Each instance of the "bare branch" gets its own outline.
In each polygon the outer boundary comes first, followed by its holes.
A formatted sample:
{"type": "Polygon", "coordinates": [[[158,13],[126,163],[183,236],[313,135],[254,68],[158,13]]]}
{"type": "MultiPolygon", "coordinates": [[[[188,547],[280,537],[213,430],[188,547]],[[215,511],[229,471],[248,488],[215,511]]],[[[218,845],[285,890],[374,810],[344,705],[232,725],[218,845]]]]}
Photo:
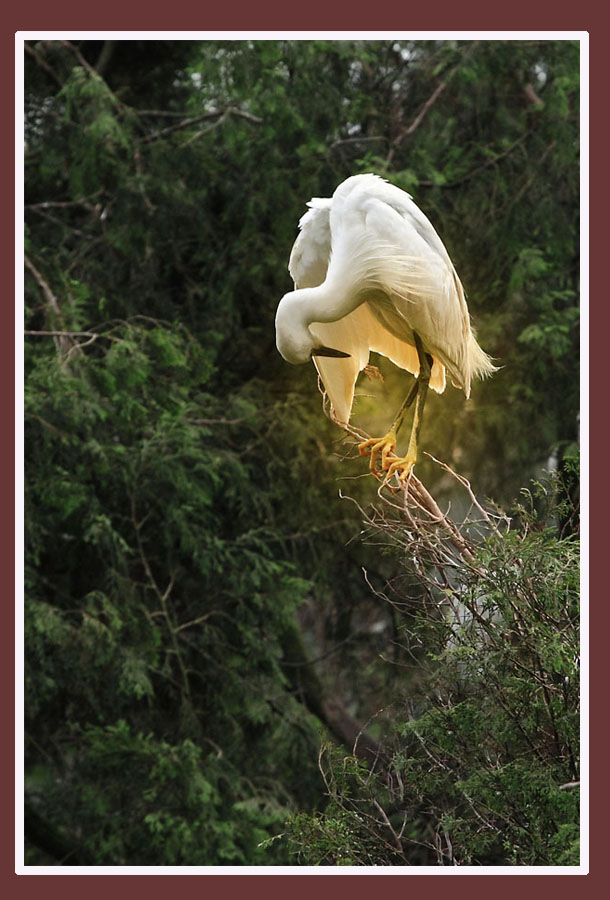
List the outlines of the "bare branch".
{"type": "Polygon", "coordinates": [[[133,155],[138,186],[148,213],[151,214],[154,212],[155,208],[147,194],[144,184],[140,150],[135,146],[133,155]]]}
{"type": "Polygon", "coordinates": [[[183,119],[188,118],[185,112],[157,110],[142,110],[138,109],[136,111],[138,115],[143,116],[177,118],[183,119]]]}
{"type": "Polygon", "coordinates": [[[25,204],[24,209],[41,210],[45,210],[53,208],[81,207],[91,212],[97,213],[99,208],[86,201],[97,196],[101,193],[101,189],[86,197],[71,201],[48,201],[32,204],[25,204]]]}
{"type": "MultiPolygon", "coordinates": [[[[39,271],[26,254],[24,254],[24,263],[34,278],[42,293],[48,307],[51,312],[61,324],[62,319],[60,307],[57,299],[47,282],[39,271]]],[[[53,335],[57,349],[60,355],[65,358],[73,346],[72,340],[66,332],[53,335]]]]}
{"type": "Polygon", "coordinates": [[[436,102],[465,61],[469,57],[480,42],[479,40],[475,40],[470,44],[459,63],[451,70],[444,80],[438,85],[410,124],[401,129],[391,142],[390,149],[386,161],[387,166],[392,163],[394,156],[404,139],[412,134],[419,126],[431,108],[436,102]]]}
{"type": "Polygon", "coordinates": [[[108,66],[116,48],[117,42],[116,40],[105,40],[101,51],[96,63],[95,68],[100,75],[103,75],[108,66]]]}
{"type": "Polygon", "coordinates": [[[185,129],[205,120],[213,118],[219,118],[222,122],[229,115],[234,115],[245,119],[256,124],[262,123],[262,119],[248,112],[232,107],[228,107],[224,110],[217,110],[209,111],[198,116],[184,119],[176,124],[172,125],[148,135],[143,139],[145,144],[158,139],[176,131],[185,129]]]}
{"type": "Polygon", "coordinates": [[[32,56],[40,67],[61,87],[64,85],[60,79],[51,67],[42,57],[35,48],[26,42],[24,42],[24,46],[25,52],[32,56]]]}
{"type": "Polygon", "coordinates": [[[394,841],[395,847],[401,856],[408,862],[405,852],[400,839],[389,820],[383,808],[375,798],[373,801],[375,807],[379,812],[386,827],[390,832],[394,841]]]}
{"type": "Polygon", "coordinates": [[[377,142],[385,142],[389,139],[383,135],[377,136],[356,136],[343,139],[337,139],[330,145],[329,150],[331,150],[350,144],[377,142]]]}
{"type": "Polygon", "coordinates": [[[138,522],[137,516],[135,492],[131,496],[131,522],[134,530],[139,557],[150,586],[160,602],[163,612],[163,616],[169,635],[172,647],[171,651],[176,658],[182,679],[182,688],[186,697],[190,698],[191,692],[188,674],[177,639],[178,629],[173,620],[167,603],[173,589],[175,577],[173,573],[166,588],[162,591],[152,571],[151,565],[145,552],[141,532],[147,516],[138,522]]]}
{"type": "Polygon", "coordinates": [[[89,75],[99,83],[103,84],[110,97],[118,110],[133,114],[138,125],[142,125],[132,109],[121,101],[108,85],[101,75],[85,58],[78,47],[71,42],[66,40],[62,40],[57,42],[71,51],[76,57],[80,65],[87,71],[89,75]]]}
{"type": "Polygon", "coordinates": [[[454,523],[442,512],[434,499],[421,482],[413,475],[411,475],[412,488],[417,500],[432,516],[434,521],[443,526],[447,533],[450,541],[456,548],[464,559],[470,564],[474,564],[474,557],[471,548],[461,535],[454,523]]]}
{"type": "Polygon", "coordinates": [[[426,455],[446,471],[466,489],[474,507],[477,509],[487,524],[495,533],[499,533],[498,526],[480,503],[473,492],[469,481],[464,477],[458,474],[449,466],[428,453],[426,455]]]}
{"type": "Polygon", "coordinates": [[[97,79],[101,79],[101,77],[97,71],[86,60],[77,46],[71,42],[66,40],[62,40],[58,43],[71,50],[77,58],[81,66],[89,72],[89,74],[97,79]]]}
{"type": "Polygon", "coordinates": [[[24,330],[24,335],[37,336],[62,336],[75,337],[82,336],[87,337],[98,338],[101,336],[96,333],[85,331],[46,330],[24,330]]]}
{"type": "Polygon", "coordinates": [[[24,254],[24,261],[27,268],[29,269],[41,290],[46,301],[51,310],[59,317],[61,316],[59,304],[49,285],[35,266],[26,254],[24,254]]]}
{"type": "Polygon", "coordinates": [[[221,424],[228,425],[239,425],[249,420],[243,417],[241,418],[230,419],[220,418],[188,418],[184,420],[186,423],[202,426],[221,424]]]}
{"type": "Polygon", "coordinates": [[[47,212],[39,205],[33,205],[26,208],[56,225],[58,225],[62,228],[66,228],[71,232],[81,237],[90,237],[92,232],[87,232],[70,225],[64,222],[59,218],[47,212]]]}

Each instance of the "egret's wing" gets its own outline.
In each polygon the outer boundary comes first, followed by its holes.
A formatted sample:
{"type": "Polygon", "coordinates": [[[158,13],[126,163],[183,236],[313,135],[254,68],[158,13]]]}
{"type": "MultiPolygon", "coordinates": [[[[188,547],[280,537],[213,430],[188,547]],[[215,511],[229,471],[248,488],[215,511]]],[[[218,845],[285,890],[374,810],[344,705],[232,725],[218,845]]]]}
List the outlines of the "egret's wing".
{"type": "Polygon", "coordinates": [[[335,417],[342,423],[349,422],[353,400],[355,384],[360,371],[368,364],[369,350],[366,329],[363,325],[362,307],[358,307],[354,312],[335,322],[325,323],[312,323],[309,327],[312,334],[322,345],[332,347],[350,354],[349,358],[337,358],[314,356],[312,358],[330,400],[335,417]]]}
{"type": "Polygon", "coordinates": [[[414,230],[430,249],[443,260],[450,271],[456,273],[453,264],[445,247],[430,221],[414,202],[410,194],[374,174],[365,174],[349,178],[340,185],[333,197],[336,211],[340,214],[343,207],[350,197],[356,204],[373,199],[380,201],[393,210],[414,230]]]}
{"type": "MultiPolygon", "coordinates": [[[[415,347],[394,335],[372,314],[366,302],[335,323],[310,323],[311,334],[323,345],[336,348],[350,354],[349,358],[312,357],[323,383],[335,415],[340,422],[348,422],[351,414],[356,380],[360,372],[368,364],[370,351],[378,352],[400,367],[414,374],[419,372],[419,363],[415,347]]],[[[330,212],[333,200],[324,198],[313,198],[307,205],[311,208],[299,221],[300,233],[291,252],[289,270],[297,288],[316,287],[324,281],[327,274],[331,250],[330,212]]],[[[445,389],[445,368],[435,360],[431,376],[430,386],[440,392],[445,389]]],[[[380,186],[386,186],[382,180],[372,176],[380,186]]]]}
{"type": "Polygon", "coordinates": [[[454,380],[469,394],[470,386],[470,373],[466,371],[467,363],[464,358],[470,347],[471,334],[470,319],[463,287],[446,248],[430,221],[414,202],[410,195],[384,180],[379,189],[378,198],[400,216],[405,227],[404,231],[409,251],[420,254],[423,295],[426,301],[423,309],[425,322],[419,326],[433,342],[428,341],[429,349],[447,365],[454,380]]]}
{"type": "Polygon", "coordinates": [[[488,356],[479,347],[473,334],[463,289],[446,249],[431,223],[406,193],[374,175],[360,175],[346,180],[334,193],[331,217],[331,228],[344,236],[345,248],[333,247],[333,265],[335,258],[359,259],[362,276],[378,283],[385,298],[371,304],[376,318],[396,337],[411,344],[414,330],[422,338],[426,351],[447,368],[453,382],[463,388],[468,397],[472,376],[489,374],[494,368],[488,356]]]}
{"type": "MultiPolygon", "coordinates": [[[[368,329],[370,349],[386,357],[397,366],[415,375],[419,373],[419,360],[416,347],[397,337],[385,328],[371,311],[369,304],[365,304],[362,308],[368,319],[367,327],[368,329]]],[[[429,386],[437,392],[442,393],[445,388],[445,369],[442,363],[435,358],[432,367],[429,386]]]]}
{"type": "MultiPolygon", "coordinates": [[[[336,201],[342,206],[353,188],[364,188],[368,210],[359,209],[376,219],[382,203],[390,215],[383,218],[384,226],[374,225],[373,230],[384,245],[384,231],[388,237],[389,259],[396,258],[396,239],[400,240],[400,250],[419,259],[434,261],[432,268],[435,272],[442,271],[443,295],[454,283],[458,302],[449,302],[450,313],[454,318],[449,332],[462,331],[465,322],[469,329],[468,315],[460,284],[448,254],[432,226],[407,194],[373,175],[348,179],[331,199],[313,198],[308,205],[311,209],[299,220],[300,233],[293,247],[289,263],[289,270],[297,288],[316,287],[326,280],[331,256],[331,221],[335,222],[333,233],[333,266],[341,261],[354,271],[358,269],[355,246],[343,248],[343,239],[349,237],[345,216],[330,211],[336,201]],[[376,209],[369,204],[371,200],[380,202],[376,209]]],[[[400,367],[416,375],[419,371],[419,362],[409,325],[395,312],[393,321],[385,321],[376,306],[374,315],[368,303],[364,303],[336,322],[320,323],[314,322],[309,325],[312,335],[322,344],[350,354],[349,358],[312,357],[330,400],[336,419],[345,423],[349,421],[353,402],[355,383],[360,372],[368,363],[370,351],[378,352],[400,367]]],[[[445,359],[435,353],[429,386],[441,393],[445,387],[445,359]]],[[[427,310],[434,317],[437,310],[427,310]]],[[[403,273],[399,265],[397,278],[403,273]]],[[[366,240],[367,228],[361,234],[366,240]]],[[[359,214],[355,221],[363,222],[359,214]]]]}
{"type": "MultiPolygon", "coordinates": [[[[313,360],[329,397],[336,418],[341,422],[348,423],[353,402],[355,384],[360,371],[368,364],[370,351],[377,352],[389,359],[396,365],[416,375],[419,371],[419,361],[415,347],[396,337],[387,330],[371,312],[368,303],[364,303],[338,322],[310,324],[310,331],[323,345],[334,347],[350,354],[350,358],[342,359],[313,356],[313,360]]],[[[445,371],[443,365],[435,360],[429,385],[441,393],[445,386],[445,371]]]]}
{"type": "Polygon", "coordinates": [[[299,222],[300,232],[291,251],[288,268],[297,289],[308,287],[316,287],[324,281],[328,267],[331,247],[330,214],[331,200],[324,198],[312,198],[307,205],[311,208],[301,218],[299,222]]]}

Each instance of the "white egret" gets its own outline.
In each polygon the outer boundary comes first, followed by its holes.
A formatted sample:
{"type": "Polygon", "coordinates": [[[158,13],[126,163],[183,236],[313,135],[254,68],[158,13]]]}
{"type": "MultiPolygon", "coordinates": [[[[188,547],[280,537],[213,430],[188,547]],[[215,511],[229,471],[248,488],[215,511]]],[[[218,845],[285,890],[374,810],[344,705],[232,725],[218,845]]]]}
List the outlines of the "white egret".
{"type": "Polygon", "coordinates": [[[349,423],[357,377],[368,364],[370,351],[378,352],[417,378],[386,436],[359,444],[360,454],[370,454],[370,468],[375,474],[378,458],[387,478],[396,473],[403,484],[414,466],[427,388],[443,393],[446,376],[469,397],[472,377],[489,375],[496,369],[476,340],[471,326],[463,288],[447,252],[435,229],[407,193],[372,173],[350,177],[337,187],[331,199],[314,198],[307,204],[311,209],[299,220],[300,233],[292,249],[288,267],[296,288],[281,299],[276,314],[276,344],[283,358],[294,365],[313,360],[329,398],[333,418],[345,427],[349,423]],[[408,409],[416,399],[415,412],[406,457],[395,457],[397,433],[408,409]]]}

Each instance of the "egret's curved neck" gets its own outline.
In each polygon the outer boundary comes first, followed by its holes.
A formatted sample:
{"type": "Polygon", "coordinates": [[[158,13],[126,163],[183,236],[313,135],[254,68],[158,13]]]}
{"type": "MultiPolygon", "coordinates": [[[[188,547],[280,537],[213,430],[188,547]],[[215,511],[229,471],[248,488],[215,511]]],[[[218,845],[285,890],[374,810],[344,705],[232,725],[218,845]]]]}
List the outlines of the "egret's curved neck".
{"type": "Polygon", "coordinates": [[[300,320],[306,328],[313,322],[325,323],[338,321],[353,311],[364,301],[365,297],[350,289],[350,285],[343,285],[328,279],[320,285],[313,288],[303,288],[294,292],[295,310],[298,304],[300,320]]]}
{"type": "Polygon", "coordinates": [[[315,323],[333,323],[345,317],[364,301],[364,297],[347,282],[338,285],[327,280],[317,287],[301,288],[283,295],[276,313],[276,343],[279,351],[285,360],[293,364],[301,364],[310,359],[313,349],[321,346],[320,341],[313,334],[310,327],[315,323]]]}

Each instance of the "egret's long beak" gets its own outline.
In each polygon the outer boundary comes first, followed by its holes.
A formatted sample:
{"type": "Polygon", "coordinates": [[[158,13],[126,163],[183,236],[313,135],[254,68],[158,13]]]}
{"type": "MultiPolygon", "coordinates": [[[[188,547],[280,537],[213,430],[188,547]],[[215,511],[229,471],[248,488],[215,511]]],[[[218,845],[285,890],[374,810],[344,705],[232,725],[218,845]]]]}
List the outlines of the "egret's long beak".
{"type": "Polygon", "coordinates": [[[321,347],[313,349],[311,355],[314,356],[319,356],[337,358],[346,358],[350,357],[350,354],[333,348],[323,346],[321,347]]]}

